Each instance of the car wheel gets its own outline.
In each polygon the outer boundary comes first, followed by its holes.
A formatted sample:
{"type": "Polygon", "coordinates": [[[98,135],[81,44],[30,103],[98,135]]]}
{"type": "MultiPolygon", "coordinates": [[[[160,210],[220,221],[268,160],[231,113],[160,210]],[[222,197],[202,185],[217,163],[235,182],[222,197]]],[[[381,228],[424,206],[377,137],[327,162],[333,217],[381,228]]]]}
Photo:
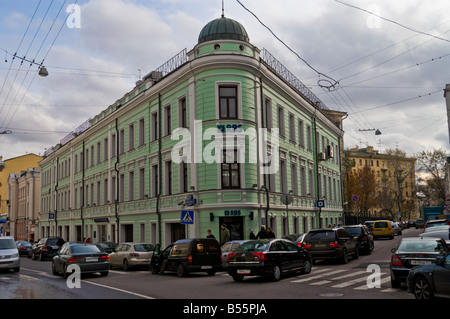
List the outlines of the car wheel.
{"type": "Polygon", "coordinates": [[[66,279],[69,277],[70,273],[68,273],[67,268],[69,266],[64,265],[63,267],[64,271],[63,272],[63,277],[66,279]]]}
{"type": "Polygon", "coordinates": [[[279,281],[281,277],[281,268],[277,265],[275,265],[272,270],[272,279],[275,281],[279,281]]]}
{"type": "Polygon", "coordinates": [[[210,269],[212,270],[208,270],[207,273],[209,276],[214,276],[216,273],[216,269],[210,269]]]}
{"type": "Polygon", "coordinates": [[[415,279],[414,279],[412,288],[413,292],[414,295],[416,299],[431,299],[434,297],[432,289],[427,279],[423,277],[419,277],[415,279]]]}
{"type": "Polygon", "coordinates": [[[244,275],[234,275],[232,276],[234,281],[238,282],[242,282],[244,278],[244,275]]]}
{"type": "Polygon", "coordinates": [[[103,278],[104,277],[108,275],[109,271],[103,271],[105,272],[100,272],[100,274],[103,278]]]}
{"type": "Polygon", "coordinates": [[[125,259],[124,258],[122,267],[124,271],[128,271],[129,269],[128,261],[125,259]]]}
{"type": "Polygon", "coordinates": [[[311,260],[307,259],[308,260],[305,260],[303,264],[303,268],[302,273],[305,274],[309,274],[311,271],[312,265],[311,260]]]}
{"type": "Polygon", "coordinates": [[[347,264],[348,260],[347,253],[346,249],[344,248],[342,252],[342,256],[340,258],[340,262],[343,264],[347,264]]]}
{"type": "Polygon", "coordinates": [[[52,260],[52,273],[53,275],[57,275],[58,273],[56,270],[54,262],[52,260]]]}
{"type": "Polygon", "coordinates": [[[178,277],[183,277],[187,274],[186,273],[184,266],[181,264],[180,263],[177,267],[177,273],[178,277]]]}
{"type": "Polygon", "coordinates": [[[358,259],[359,257],[359,249],[357,245],[355,247],[355,251],[353,255],[353,259],[358,259]]]}

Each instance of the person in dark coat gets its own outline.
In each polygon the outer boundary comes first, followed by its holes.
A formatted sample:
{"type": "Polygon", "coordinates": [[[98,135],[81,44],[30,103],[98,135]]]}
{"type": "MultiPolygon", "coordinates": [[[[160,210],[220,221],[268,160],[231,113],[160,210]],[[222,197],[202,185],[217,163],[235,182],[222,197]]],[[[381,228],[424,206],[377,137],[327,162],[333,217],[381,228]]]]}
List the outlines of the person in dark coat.
{"type": "Polygon", "coordinates": [[[207,238],[210,238],[215,239],[215,237],[212,233],[210,229],[208,229],[207,234],[208,232],[207,238]]]}
{"type": "Polygon", "coordinates": [[[276,238],[276,237],[272,229],[273,228],[268,228],[267,231],[267,238],[276,238]]]}
{"type": "Polygon", "coordinates": [[[256,237],[252,229],[249,229],[249,239],[256,239],[256,237]]]}
{"type": "Polygon", "coordinates": [[[267,237],[267,232],[265,228],[265,225],[262,225],[260,230],[256,236],[257,239],[266,239],[267,237]]]}

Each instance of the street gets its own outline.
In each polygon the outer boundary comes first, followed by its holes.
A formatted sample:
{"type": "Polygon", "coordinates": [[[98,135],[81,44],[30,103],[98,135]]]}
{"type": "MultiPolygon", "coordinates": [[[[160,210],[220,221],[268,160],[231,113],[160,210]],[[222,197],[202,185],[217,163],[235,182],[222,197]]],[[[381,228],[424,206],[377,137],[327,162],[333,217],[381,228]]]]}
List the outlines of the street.
{"type": "Polygon", "coordinates": [[[250,277],[240,283],[234,282],[226,272],[218,272],[214,277],[201,273],[191,274],[181,279],[174,273],[152,275],[147,269],[130,270],[126,272],[120,269],[112,269],[106,278],[96,274],[82,276],[80,288],[69,288],[64,278],[51,274],[51,261],[37,261],[22,257],[20,273],[0,273],[1,299],[187,299],[253,299],[361,299],[413,299],[412,295],[407,293],[405,287],[394,289],[390,287],[389,263],[391,254],[390,250],[396,246],[402,237],[410,237],[419,234],[421,229],[404,229],[403,234],[392,239],[379,239],[375,241],[375,248],[371,255],[360,255],[358,259],[350,261],[346,264],[341,264],[331,261],[317,261],[310,274],[304,275],[297,274],[285,277],[280,282],[272,282],[264,278],[250,277]],[[378,266],[382,274],[373,273],[378,266]],[[375,284],[375,279],[379,279],[379,288],[375,284]]]}

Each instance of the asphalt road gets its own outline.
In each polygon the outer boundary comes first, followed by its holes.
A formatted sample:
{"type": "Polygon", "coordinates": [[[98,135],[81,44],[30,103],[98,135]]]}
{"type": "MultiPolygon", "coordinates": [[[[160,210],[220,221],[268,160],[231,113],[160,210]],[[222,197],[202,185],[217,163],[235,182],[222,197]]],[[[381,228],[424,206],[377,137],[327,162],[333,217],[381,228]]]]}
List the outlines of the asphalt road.
{"type": "Polygon", "coordinates": [[[315,264],[310,274],[283,277],[279,282],[273,282],[257,277],[246,278],[243,282],[234,282],[226,272],[218,272],[214,277],[201,273],[191,274],[181,279],[174,273],[152,275],[147,269],[139,269],[126,272],[120,269],[112,269],[107,277],[102,277],[96,274],[82,277],[79,288],[69,288],[65,279],[51,274],[51,261],[35,261],[25,257],[21,257],[21,269],[19,273],[0,272],[0,299],[82,299],[86,300],[145,299],[177,299],[184,305],[194,300],[227,300],[233,302],[244,300],[260,301],[265,300],[335,300],[344,299],[349,300],[362,299],[369,300],[380,299],[401,300],[414,299],[412,295],[406,292],[406,288],[394,289],[390,287],[389,266],[391,251],[403,237],[417,236],[422,229],[406,229],[401,236],[396,236],[393,240],[387,239],[376,240],[374,252],[370,255],[360,255],[359,259],[351,260],[346,264],[327,261],[320,261],[315,264]],[[379,269],[381,273],[374,273],[372,269],[379,269]]]}

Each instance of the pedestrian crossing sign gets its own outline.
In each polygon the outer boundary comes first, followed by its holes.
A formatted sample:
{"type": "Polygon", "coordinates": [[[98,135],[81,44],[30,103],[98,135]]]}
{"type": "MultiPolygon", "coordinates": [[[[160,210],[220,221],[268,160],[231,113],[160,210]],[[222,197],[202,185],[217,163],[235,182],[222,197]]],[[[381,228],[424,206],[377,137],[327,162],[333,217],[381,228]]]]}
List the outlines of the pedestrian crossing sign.
{"type": "Polygon", "coordinates": [[[181,224],[193,224],[194,222],[194,211],[182,211],[181,214],[181,224]]]}

